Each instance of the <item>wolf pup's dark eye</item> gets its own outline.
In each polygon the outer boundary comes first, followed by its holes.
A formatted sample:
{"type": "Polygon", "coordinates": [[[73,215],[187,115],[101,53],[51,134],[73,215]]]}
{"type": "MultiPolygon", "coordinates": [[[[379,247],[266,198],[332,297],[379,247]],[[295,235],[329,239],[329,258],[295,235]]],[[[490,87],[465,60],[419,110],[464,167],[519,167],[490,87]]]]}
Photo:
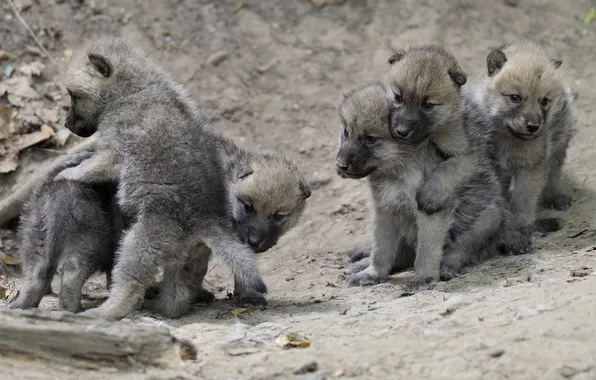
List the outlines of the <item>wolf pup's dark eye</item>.
{"type": "Polygon", "coordinates": [[[398,103],[402,103],[403,101],[403,99],[401,95],[399,94],[395,94],[395,102],[398,103]]]}
{"type": "Polygon", "coordinates": [[[365,137],[366,142],[371,144],[376,142],[377,140],[378,139],[374,136],[370,136],[370,135],[365,137]]]}
{"type": "Polygon", "coordinates": [[[283,220],[285,216],[279,213],[275,213],[273,216],[273,218],[275,221],[279,221],[283,220]]]}
{"type": "Polygon", "coordinates": [[[244,203],[244,207],[246,212],[248,213],[252,213],[254,211],[253,206],[247,203],[244,203]]]}
{"type": "Polygon", "coordinates": [[[521,96],[517,94],[513,94],[509,96],[509,99],[514,103],[519,103],[521,100],[521,96]]]}
{"type": "Polygon", "coordinates": [[[543,107],[547,107],[550,102],[550,100],[545,97],[540,100],[540,105],[543,107]]]}
{"type": "Polygon", "coordinates": [[[344,125],[343,130],[343,134],[344,138],[348,138],[349,135],[348,132],[347,128],[344,125]]]}
{"type": "Polygon", "coordinates": [[[426,110],[430,110],[434,108],[435,106],[436,105],[429,102],[425,102],[422,104],[422,108],[426,110]]]}

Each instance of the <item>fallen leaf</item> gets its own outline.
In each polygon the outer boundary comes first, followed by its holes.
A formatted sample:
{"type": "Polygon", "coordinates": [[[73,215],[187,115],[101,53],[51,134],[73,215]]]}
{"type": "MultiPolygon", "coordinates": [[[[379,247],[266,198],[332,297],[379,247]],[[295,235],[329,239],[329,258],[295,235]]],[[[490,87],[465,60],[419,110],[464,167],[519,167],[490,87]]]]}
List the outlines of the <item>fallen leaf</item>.
{"type": "Polygon", "coordinates": [[[19,263],[18,259],[12,256],[10,256],[4,252],[2,251],[0,251],[0,258],[4,264],[9,265],[18,265],[19,263]]]}
{"type": "Polygon", "coordinates": [[[12,54],[6,51],[2,50],[0,50],[0,61],[7,60],[13,60],[16,58],[15,55],[12,54]]]}
{"type": "Polygon", "coordinates": [[[0,106],[0,139],[8,138],[13,133],[13,129],[11,121],[12,111],[12,107],[9,105],[0,106]]]}
{"type": "Polygon", "coordinates": [[[6,152],[0,159],[0,173],[7,173],[15,170],[18,166],[18,153],[23,150],[42,141],[46,140],[54,135],[54,129],[43,123],[39,131],[23,135],[17,135],[1,142],[4,144],[4,148],[6,152]]]}
{"type": "Polygon", "coordinates": [[[13,301],[17,296],[19,292],[18,286],[17,288],[14,282],[15,281],[12,281],[8,283],[7,291],[4,298],[9,303],[13,301]]]}
{"type": "Polygon", "coordinates": [[[26,148],[36,144],[49,138],[53,136],[55,132],[51,127],[46,124],[42,124],[39,131],[19,136],[19,138],[16,144],[18,150],[22,150],[26,148]]]}
{"type": "Polygon", "coordinates": [[[530,275],[527,275],[523,276],[513,277],[507,278],[506,277],[505,282],[504,286],[506,287],[511,286],[515,284],[527,282],[529,282],[531,281],[531,277],[530,275]]]}
{"type": "Polygon", "coordinates": [[[6,92],[10,95],[22,98],[29,99],[39,99],[42,97],[29,85],[29,78],[25,77],[13,77],[15,78],[4,79],[0,84],[0,93],[6,92]]]}
{"type": "Polygon", "coordinates": [[[22,75],[29,76],[40,76],[45,66],[44,64],[40,62],[35,61],[28,64],[24,64],[20,66],[19,66],[18,70],[22,75]]]}
{"type": "Polygon", "coordinates": [[[240,315],[240,311],[237,309],[233,309],[231,312],[231,314],[237,317],[240,315]]]}
{"type": "Polygon", "coordinates": [[[326,286],[331,287],[337,287],[337,285],[331,282],[327,282],[326,285],[326,286]]]}
{"type": "Polygon", "coordinates": [[[236,13],[245,7],[246,7],[246,4],[242,2],[239,3],[238,2],[234,9],[234,13],[236,13]]]}
{"type": "Polygon", "coordinates": [[[276,343],[282,348],[286,349],[294,347],[305,348],[310,346],[310,342],[305,338],[300,337],[295,334],[291,333],[286,335],[281,336],[276,339],[276,343]]]}

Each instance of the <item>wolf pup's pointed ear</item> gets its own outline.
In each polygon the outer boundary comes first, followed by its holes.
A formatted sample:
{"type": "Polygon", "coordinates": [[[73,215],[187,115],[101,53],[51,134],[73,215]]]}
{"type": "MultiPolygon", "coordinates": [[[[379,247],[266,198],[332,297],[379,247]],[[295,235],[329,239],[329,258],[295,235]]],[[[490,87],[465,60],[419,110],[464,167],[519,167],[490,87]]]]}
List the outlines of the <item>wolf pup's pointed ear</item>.
{"type": "Polygon", "coordinates": [[[489,77],[497,73],[503,66],[507,61],[507,57],[502,51],[497,49],[488,54],[487,59],[487,69],[489,77]]]}
{"type": "Polygon", "coordinates": [[[305,181],[301,181],[299,185],[300,191],[304,199],[307,199],[311,196],[312,192],[308,185],[307,185],[305,181]]]}
{"type": "Polygon", "coordinates": [[[106,78],[108,78],[112,75],[113,71],[113,67],[110,61],[106,57],[96,54],[91,53],[88,56],[90,62],[99,73],[106,78]]]}
{"type": "Polygon", "coordinates": [[[388,60],[388,63],[391,65],[402,60],[405,54],[405,50],[401,49],[400,49],[394,53],[388,60]]]}
{"type": "Polygon", "coordinates": [[[555,59],[551,59],[551,63],[553,64],[555,70],[559,68],[562,65],[563,61],[564,60],[555,59]]]}
{"type": "Polygon", "coordinates": [[[453,71],[449,71],[449,75],[455,84],[459,87],[463,86],[467,81],[467,75],[463,72],[459,70],[451,70],[453,71]]]}

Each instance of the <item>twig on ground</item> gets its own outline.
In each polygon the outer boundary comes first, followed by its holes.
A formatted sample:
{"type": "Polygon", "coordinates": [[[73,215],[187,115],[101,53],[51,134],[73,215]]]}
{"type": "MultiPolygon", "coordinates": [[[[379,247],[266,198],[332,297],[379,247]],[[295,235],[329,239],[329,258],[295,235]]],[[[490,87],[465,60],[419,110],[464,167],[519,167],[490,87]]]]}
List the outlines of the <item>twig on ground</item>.
{"type": "Polygon", "coordinates": [[[19,12],[17,8],[14,4],[12,0],[7,0],[13,11],[16,17],[19,21],[27,30],[29,34],[33,39],[38,46],[44,53],[53,63],[58,64],[58,62],[54,58],[47,50],[42,43],[37,37],[33,31],[22,17],[19,12]]]}

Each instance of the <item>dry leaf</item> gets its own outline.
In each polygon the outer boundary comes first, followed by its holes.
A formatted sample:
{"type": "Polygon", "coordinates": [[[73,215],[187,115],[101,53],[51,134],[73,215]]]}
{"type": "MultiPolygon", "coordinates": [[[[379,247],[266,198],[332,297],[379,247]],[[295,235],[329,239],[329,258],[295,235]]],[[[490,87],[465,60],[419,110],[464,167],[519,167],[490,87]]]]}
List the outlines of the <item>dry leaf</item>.
{"type": "Polygon", "coordinates": [[[16,286],[14,281],[11,281],[8,285],[7,289],[6,290],[4,299],[9,303],[13,301],[17,296],[19,292],[19,290],[16,286]]]}
{"type": "Polygon", "coordinates": [[[0,83],[0,93],[8,92],[8,94],[14,96],[26,99],[39,99],[42,97],[29,85],[29,78],[25,77],[21,77],[17,76],[12,78],[6,79],[0,83]]]}
{"type": "Polygon", "coordinates": [[[5,252],[1,251],[0,252],[0,258],[4,264],[9,265],[18,265],[19,263],[18,259],[12,256],[7,255],[5,252]]]}
{"type": "Polygon", "coordinates": [[[286,335],[278,337],[275,342],[282,348],[286,349],[294,347],[305,348],[310,346],[310,342],[305,338],[300,337],[295,334],[291,333],[286,335]]]}
{"type": "Polygon", "coordinates": [[[50,126],[43,124],[39,131],[32,133],[18,136],[14,136],[10,139],[3,141],[0,148],[3,144],[7,154],[0,158],[0,173],[7,173],[15,170],[18,166],[18,152],[47,139],[54,136],[54,131],[50,126]]]}
{"type": "Polygon", "coordinates": [[[32,62],[28,64],[24,64],[19,67],[18,69],[19,73],[20,73],[26,76],[40,76],[45,66],[43,63],[39,62],[35,61],[37,62],[32,62]]]}
{"type": "Polygon", "coordinates": [[[523,276],[506,278],[504,286],[506,286],[505,287],[520,283],[529,282],[531,281],[531,277],[530,275],[527,275],[523,276]]]}
{"type": "Polygon", "coordinates": [[[12,111],[12,107],[9,105],[0,106],[0,139],[8,138],[14,131],[13,130],[11,121],[12,111]]]}
{"type": "Polygon", "coordinates": [[[13,60],[16,58],[15,55],[12,54],[6,51],[0,50],[0,61],[7,60],[13,60]]]}

